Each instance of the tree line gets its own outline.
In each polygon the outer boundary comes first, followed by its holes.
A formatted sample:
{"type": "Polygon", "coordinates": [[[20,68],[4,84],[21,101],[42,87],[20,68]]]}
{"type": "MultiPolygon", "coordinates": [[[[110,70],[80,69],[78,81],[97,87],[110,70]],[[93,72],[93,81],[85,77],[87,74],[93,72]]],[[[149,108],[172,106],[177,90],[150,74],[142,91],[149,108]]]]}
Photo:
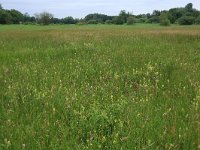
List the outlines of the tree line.
{"type": "Polygon", "coordinates": [[[192,3],[190,3],[185,6],[186,7],[174,8],[167,10],[159,11],[161,10],[155,10],[150,14],[151,13],[144,14],[134,15],[131,13],[124,10],[120,11],[119,15],[115,16],[110,16],[103,14],[96,13],[92,14],[88,14],[88,15],[81,19],[76,19],[70,16],[63,18],[54,18],[52,13],[46,12],[38,13],[33,16],[31,16],[27,13],[24,14],[19,11],[14,9],[8,10],[4,9],[0,3],[0,24],[41,24],[45,25],[52,24],[116,24],[120,25],[125,24],[130,25],[136,23],[158,23],[161,25],[167,26],[171,24],[189,25],[196,24],[200,24],[200,11],[194,8],[192,3]]]}

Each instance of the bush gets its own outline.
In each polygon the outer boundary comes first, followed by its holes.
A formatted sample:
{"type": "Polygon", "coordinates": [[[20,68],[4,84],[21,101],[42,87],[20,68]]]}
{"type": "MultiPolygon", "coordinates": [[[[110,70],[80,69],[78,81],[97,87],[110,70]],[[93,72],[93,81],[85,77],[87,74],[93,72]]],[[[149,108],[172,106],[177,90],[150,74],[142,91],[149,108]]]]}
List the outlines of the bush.
{"type": "Polygon", "coordinates": [[[195,22],[196,24],[200,24],[200,16],[196,18],[195,22]]]}
{"type": "Polygon", "coordinates": [[[81,21],[76,24],[77,25],[86,25],[86,22],[85,21],[81,21]]]}
{"type": "Polygon", "coordinates": [[[32,22],[25,22],[22,24],[27,25],[36,25],[36,23],[32,22]]]}
{"type": "Polygon", "coordinates": [[[160,20],[159,16],[154,16],[150,18],[149,21],[151,23],[159,23],[160,21],[160,20]]]}
{"type": "Polygon", "coordinates": [[[67,18],[66,16],[63,20],[63,23],[66,24],[75,24],[76,22],[76,21],[73,17],[69,16],[67,18]]]}
{"type": "Polygon", "coordinates": [[[41,12],[43,13],[35,14],[36,19],[39,24],[48,25],[53,22],[53,14],[52,14],[48,12],[41,12]]]}
{"type": "Polygon", "coordinates": [[[114,17],[112,21],[114,24],[121,25],[125,23],[122,17],[118,16],[119,17],[114,17]]]}
{"type": "Polygon", "coordinates": [[[160,21],[160,25],[163,26],[170,26],[170,20],[168,19],[161,19],[160,21]]]}
{"type": "Polygon", "coordinates": [[[146,18],[139,18],[138,21],[138,23],[146,23],[148,19],[146,18]]]}
{"type": "Polygon", "coordinates": [[[131,25],[135,23],[136,23],[136,21],[135,17],[131,16],[130,15],[127,19],[127,25],[131,25]]]}
{"type": "Polygon", "coordinates": [[[8,11],[4,10],[0,10],[0,24],[9,24],[14,23],[12,21],[13,19],[11,15],[8,11]]]}
{"type": "Polygon", "coordinates": [[[97,24],[99,23],[95,20],[90,20],[86,23],[89,24],[97,24]]]}
{"type": "Polygon", "coordinates": [[[112,24],[112,20],[106,20],[105,23],[108,24],[112,24]]]}
{"type": "Polygon", "coordinates": [[[191,16],[184,16],[178,19],[178,23],[181,25],[190,25],[194,24],[195,20],[195,18],[191,16]]]}
{"type": "Polygon", "coordinates": [[[152,23],[150,19],[148,19],[144,22],[147,23],[152,23]]]}
{"type": "Polygon", "coordinates": [[[169,26],[170,25],[170,21],[168,17],[168,14],[166,13],[161,13],[160,18],[159,16],[159,21],[161,26],[169,26]]]}

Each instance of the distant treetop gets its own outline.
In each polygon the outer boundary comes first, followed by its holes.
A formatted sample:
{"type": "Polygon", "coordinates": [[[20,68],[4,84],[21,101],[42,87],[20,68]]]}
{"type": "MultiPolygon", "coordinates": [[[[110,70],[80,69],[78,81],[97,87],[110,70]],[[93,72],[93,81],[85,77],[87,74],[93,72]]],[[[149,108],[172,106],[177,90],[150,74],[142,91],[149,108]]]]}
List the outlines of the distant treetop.
{"type": "Polygon", "coordinates": [[[19,11],[14,9],[8,10],[3,8],[1,4],[0,5],[0,24],[21,24],[19,23],[28,24],[41,24],[45,25],[52,24],[116,24],[120,25],[125,24],[132,25],[136,23],[155,23],[167,26],[167,25],[174,24],[187,25],[196,24],[200,24],[200,11],[194,8],[192,3],[188,3],[185,7],[172,8],[168,10],[155,10],[151,13],[135,15],[125,10],[121,10],[118,15],[114,16],[110,16],[105,14],[94,13],[86,15],[83,19],[77,19],[70,16],[67,16],[63,18],[54,18],[52,13],[46,12],[38,13],[34,16],[31,16],[27,13],[23,14],[19,11]]]}

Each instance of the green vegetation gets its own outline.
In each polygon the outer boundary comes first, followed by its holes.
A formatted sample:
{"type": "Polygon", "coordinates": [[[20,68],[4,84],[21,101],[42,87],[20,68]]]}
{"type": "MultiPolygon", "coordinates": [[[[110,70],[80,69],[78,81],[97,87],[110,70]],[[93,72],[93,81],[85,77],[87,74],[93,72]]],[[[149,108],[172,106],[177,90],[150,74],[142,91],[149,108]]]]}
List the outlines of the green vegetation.
{"type": "Polygon", "coordinates": [[[200,149],[200,128],[199,124],[200,120],[200,26],[181,27],[179,26],[161,27],[154,25],[132,26],[94,25],[82,26],[17,26],[12,25],[8,26],[0,26],[0,134],[0,149],[124,149],[200,149]]]}
{"type": "Polygon", "coordinates": [[[136,23],[136,21],[135,17],[131,16],[127,18],[127,25],[131,25],[135,23],[136,23]]]}
{"type": "Polygon", "coordinates": [[[51,23],[53,20],[53,15],[51,13],[45,12],[41,12],[43,13],[35,14],[37,23],[45,25],[47,25],[51,24],[51,23]]]}
{"type": "Polygon", "coordinates": [[[22,13],[18,11],[13,9],[9,10],[3,9],[3,8],[0,3],[0,24],[24,24],[28,25],[33,24],[40,24],[44,25],[55,24],[77,24],[81,25],[88,24],[111,24],[122,25],[124,24],[131,25],[135,23],[150,23],[159,24],[162,26],[168,26],[171,24],[190,25],[195,24],[199,24],[200,11],[194,8],[192,3],[190,3],[185,6],[186,7],[174,8],[167,10],[154,10],[152,14],[148,13],[147,14],[143,14],[135,15],[129,12],[124,11],[126,10],[121,10],[119,14],[116,16],[110,16],[103,14],[95,13],[86,15],[83,19],[75,19],[71,16],[70,16],[63,18],[54,18],[52,13],[44,12],[35,14],[35,16],[31,16],[27,13],[23,14],[22,13]]]}
{"type": "Polygon", "coordinates": [[[170,20],[168,18],[167,13],[162,13],[160,16],[160,25],[165,26],[169,26],[170,24],[170,20]]]}

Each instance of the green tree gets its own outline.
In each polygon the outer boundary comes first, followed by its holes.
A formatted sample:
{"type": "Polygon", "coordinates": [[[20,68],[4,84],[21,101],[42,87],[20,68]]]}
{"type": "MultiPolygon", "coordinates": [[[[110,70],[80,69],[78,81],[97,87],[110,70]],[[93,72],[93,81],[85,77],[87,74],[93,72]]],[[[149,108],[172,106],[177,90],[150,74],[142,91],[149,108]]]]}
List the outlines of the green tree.
{"type": "Polygon", "coordinates": [[[169,26],[170,24],[170,20],[168,18],[168,14],[166,13],[161,13],[160,18],[160,25],[165,26],[169,26]]]}
{"type": "Polygon", "coordinates": [[[189,12],[193,10],[193,4],[192,3],[188,3],[185,7],[185,9],[189,12]]]}
{"type": "Polygon", "coordinates": [[[169,12],[170,18],[169,18],[171,23],[174,23],[186,13],[186,12],[185,8],[173,8],[169,10],[169,12]]]}
{"type": "Polygon", "coordinates": [[[128,12],[128,14],[125,10],[121,10],[118,16],[114,17],[112,21],[114,24],[119,24],[117,25],[123,24],[127,22],[127,18],[132,15],[128,12]]]}
{"type": "Polygon", "coordinates": [[[129,16],[127,19],[127,25],[131,25],[135,23],[136,23],[136,18],[133,16],[129,16]]]}
{"type": "Polygon", "coordinates": [[[66,17],[63,19],[63,23],[66,24],[75,24],[76,22],[73,17],[69,16],[70,17],[66,17]]]}
{"type": "Polygon", "coordinates": [[[9,12],[12,18],[12,23],[17,24],[18,24],[23,21],[23,14],[20,12],[14,9],[11,9],[9,12]]]}
{"type": "Polygon", "coordinates": [[[53,18],[53,23],[55,24],[59,24],[63,23],[63,20],[58,18],[53,18]]]}
{"type": "Polygon", "coordinates": [[[158,10],[154,10],[150,18],[149,17],[149,22],[152,23],[159,23],[160,21],[160,17],[159,19],[161,12],[158,10]]]}
{"type": "Polygon", "coordinates": [[[198,16],[195,21],[196,24],[200,24],[200,16],[198,16]]]}
{"type": "Polygon", "coordinates": [[[35,14],[36,19],[39,24],[48,25],[53,22],[53,15],[51,13],[47,12],[41,12],[43,13],[35,14]]]}
{"type": "Polygon", "coordinates": [[[90,20],[86,23],[89,24],[97,24],[99,23],[95,20],[90,20]]]}
{"type": "Polygon", "coordinates": [[[112,24],[112,20],[106,20],[105,23],[108,24],[112,24]]]}
{"type": "Polygon", "coordinates": [[[145,23],[147,20],[147,15],[145,14],[139,14],[141,15],[137,15],[135,19],[137,19],[135,21],[139,23],[145,23]]]}
{"type": "Polygon", "coordinates": [[[4,9],[3,8],[1,4],[0,5],[0,10],[4,9]]]}
{"type": "Polygon", "coordinates": [[[191,25],[195,23],[195,18],[192,16],[185,16],[187,15],[183,16],[182,17],[178,19],[178,23],[181,25],[191,25]]]}
{"type": "Polygon", "coordinates": [[[112,23],[119,25],[125,24],[124,23],[124,21],[122,17],[118,16],[117,16],[113,18],[112,23]]]}
{"type": "Polygon", "coordinates": [[[111,20],[113,18],[110,16],[106,16],[108,15],[95,13],[93,14],[89,14],[86,16],[85,16],[84,20],[87,22],[91,20],[94,21],[94,20],[99,23],[105,23],[107,19],[108,20],[111,20]]]}
{"type": "Polygon", "coordinates": [[[127,21],[128,15],[129,17],[128,12],[127,14],[125,10],[121,10],[121,12],[119,14],[120,19],[124,22],[122,23],[126,23],[127,21]]]}
{"type": "Polygon", "coordinates": [[[0,12],[0,24],[11,24],[12,22],[12,17],[9,12],[3,9],[1,9],[0,12]]]}
{"type": "Polygon", "coordinates": [[[36,22],[36,18],[32,16],[31,16],[27,13],[26,12],[23,16],[23,21],[26,23],[35,23],[36,22]]]}

